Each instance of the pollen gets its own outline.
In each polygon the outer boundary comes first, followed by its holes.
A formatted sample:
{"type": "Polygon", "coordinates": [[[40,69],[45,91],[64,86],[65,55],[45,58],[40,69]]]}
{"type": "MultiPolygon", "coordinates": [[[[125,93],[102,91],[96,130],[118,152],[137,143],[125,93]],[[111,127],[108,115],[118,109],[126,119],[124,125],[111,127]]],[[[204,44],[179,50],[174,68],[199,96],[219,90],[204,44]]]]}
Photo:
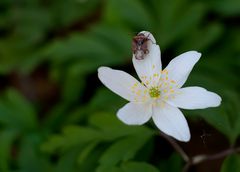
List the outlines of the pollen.
{"type": "Polygon", "coordinates": [[[151,98],[159,98],[160,96],[160,91],[158,87],[153,87],[149,89],[149,94],[151,98]]]}

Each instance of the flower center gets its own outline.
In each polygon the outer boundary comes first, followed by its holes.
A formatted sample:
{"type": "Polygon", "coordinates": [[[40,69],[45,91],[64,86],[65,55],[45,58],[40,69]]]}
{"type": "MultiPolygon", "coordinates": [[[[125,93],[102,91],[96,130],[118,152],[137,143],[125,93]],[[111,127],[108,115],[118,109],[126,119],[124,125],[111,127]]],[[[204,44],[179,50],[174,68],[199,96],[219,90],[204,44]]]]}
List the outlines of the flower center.
{"type": "Polygon", "coordinates": [[[158,87],[153,87],[149,89],[149,94],[151,98],[159,98],[160,97],[160,93],[161,93],[158,87]]]}

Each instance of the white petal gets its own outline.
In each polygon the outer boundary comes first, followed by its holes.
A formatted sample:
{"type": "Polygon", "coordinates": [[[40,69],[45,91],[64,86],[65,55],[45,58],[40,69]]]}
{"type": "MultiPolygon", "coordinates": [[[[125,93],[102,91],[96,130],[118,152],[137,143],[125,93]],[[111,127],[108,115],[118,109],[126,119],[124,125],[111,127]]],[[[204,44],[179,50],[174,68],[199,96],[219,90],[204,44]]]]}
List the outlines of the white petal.
{"type": "Polygon", "coordinates": [[[117,113],[118,118],[125,123],[129,125],[140,125],[145,123],[151,118],[152,114],[152,109],[150,103],[138,103],[130,102],[120,109],[117,113]]]}
{"type": "Polygon", "coordinates": [[[147,88],[145,87],[138,81],[133,77],[125,72],[118,70],[114,70],[108,67],[100,67],[98,70],[98,76],[102,83],[111,90],[115,93],[127,100],[130,101],[138,101],[140,102],[149,98],[149,95],[147,94],[146,93],[147,88]],[[145,95],[144,93],[145,91],[145,95]]]}
{"type": "Polygon", "coordinates": [[[216,107],[220,105],[221,101],[221,97],[215,93],[206,90],[206,89],[199,87],[185,87],[187,88],[183,88],[179,89],[172,99],[169,100],[169,103],[177,107],[185,109],[202,109],[210,107],[216,107]]]}
{"type": "Polygon", "coordinates": [[[139,32],[142,33],[150,39],[151,39],[152,43],[156,44],[156,40],[155,39],[151,33],[147,31],[143,31],[139,32]]]}
{"type": "Polygon", "coordinates": [[[146,57],[142,60],[138,60],[136,59],[134,53],[132,59],[134,67],[139,77],[143,82],[146,85],[156,85],[159,80],[161,72],[160,72],[162,68],[161,60],[160,49],[151,33],[149,32],[143,31],[145,32],[139,32],[142,33],[147,37],[151,39],[152,40],[148,41],[148,47],[149,53],[144,56],[146,57]]]}
{"type": "Polygon", "coordinates": [[[188,125],[186,120],[184,116],[181,111],[177,108],[167,104],[166,102],[163,107],[159,106],[155,106],[153,109],[153,120],[156,125],[160,130],[166,134],[171,136],[180,141],[182,141],[186,142],[190,140],[190,133],[188,125]]]}
{"type": "Polygon", "coordinates": [[[171,61],[170,62],[166,68],[166,71],[168,71],[168,77],[172,80],[173,80],[177,83],[179,88],[184,84],[188,77],[192,69],[196,62],[200,59],[201,55],[202,54],[195,51],[189,51],[178,56],[171,61]]]}

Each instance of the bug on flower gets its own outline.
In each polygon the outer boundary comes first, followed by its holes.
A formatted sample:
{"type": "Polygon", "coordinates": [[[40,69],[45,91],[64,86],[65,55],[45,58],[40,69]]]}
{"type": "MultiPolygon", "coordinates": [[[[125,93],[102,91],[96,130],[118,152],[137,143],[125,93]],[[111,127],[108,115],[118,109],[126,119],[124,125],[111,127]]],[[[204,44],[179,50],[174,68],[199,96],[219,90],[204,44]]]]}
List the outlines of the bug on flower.
{"type": "Polygon", "coordinates": [[[191,137],[189,127],[186,119],[180,109],[202,109],[212,107],[218,107],[221,103],[221,97],[215,93],[198,86],[184,87],[182,88],[194,66],[200,59],[201,53],[194,51],[188,51],[176,57],[167,65],[165,69],[162,68],[160,48],[152,34],[146,31],[142,31],[134,38],[135,40],[134,44],[136,51],[132,58],[133,65],[141,82],[124,71],[116,70],[103,66],[98,68],[98,77],[102,83],[116,94],[129,101],[128,103],[118,110],[117,117],[123,122],[128,125],[141,125],[152,119],[156,126],[164,133],[180,141],[187,142],[189,141],[191,137]],[[137,52],[142,52],[143,56],[136,55],[137,52]],[[144,50],[146,54],[144,56],[144,50]]]}
{"type": "Polygon", "coordinates": [[[133,37],[132,42],[132,51],[134,55],[137,60],[142,60],[146,57],[144,56],[149,53],[148,46],[148,42],[152,40],[149,37],[150,33],[148,36],[146,36],[142,33],[140,33],[138,34],[137,35],[133,37]]]}

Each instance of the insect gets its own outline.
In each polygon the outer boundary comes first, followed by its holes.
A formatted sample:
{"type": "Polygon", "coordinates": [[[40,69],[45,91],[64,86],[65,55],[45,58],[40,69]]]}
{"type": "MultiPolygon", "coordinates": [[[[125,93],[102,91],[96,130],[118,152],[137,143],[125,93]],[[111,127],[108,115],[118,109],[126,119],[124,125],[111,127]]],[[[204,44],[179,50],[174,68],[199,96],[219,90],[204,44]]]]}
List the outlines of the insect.
{"type": "Polygon", "coordinates": [[[132,44],[132,51],[134,55],[137,60],[142,60],[146,57],[144,56],[149,53],[148,46],[148,41],[152,41],[152,40],[148,38],[150,34],[147,36],[146,36],[142,33],[141,33],[137,34],[137,35],[133,37],[132,44]]]}

